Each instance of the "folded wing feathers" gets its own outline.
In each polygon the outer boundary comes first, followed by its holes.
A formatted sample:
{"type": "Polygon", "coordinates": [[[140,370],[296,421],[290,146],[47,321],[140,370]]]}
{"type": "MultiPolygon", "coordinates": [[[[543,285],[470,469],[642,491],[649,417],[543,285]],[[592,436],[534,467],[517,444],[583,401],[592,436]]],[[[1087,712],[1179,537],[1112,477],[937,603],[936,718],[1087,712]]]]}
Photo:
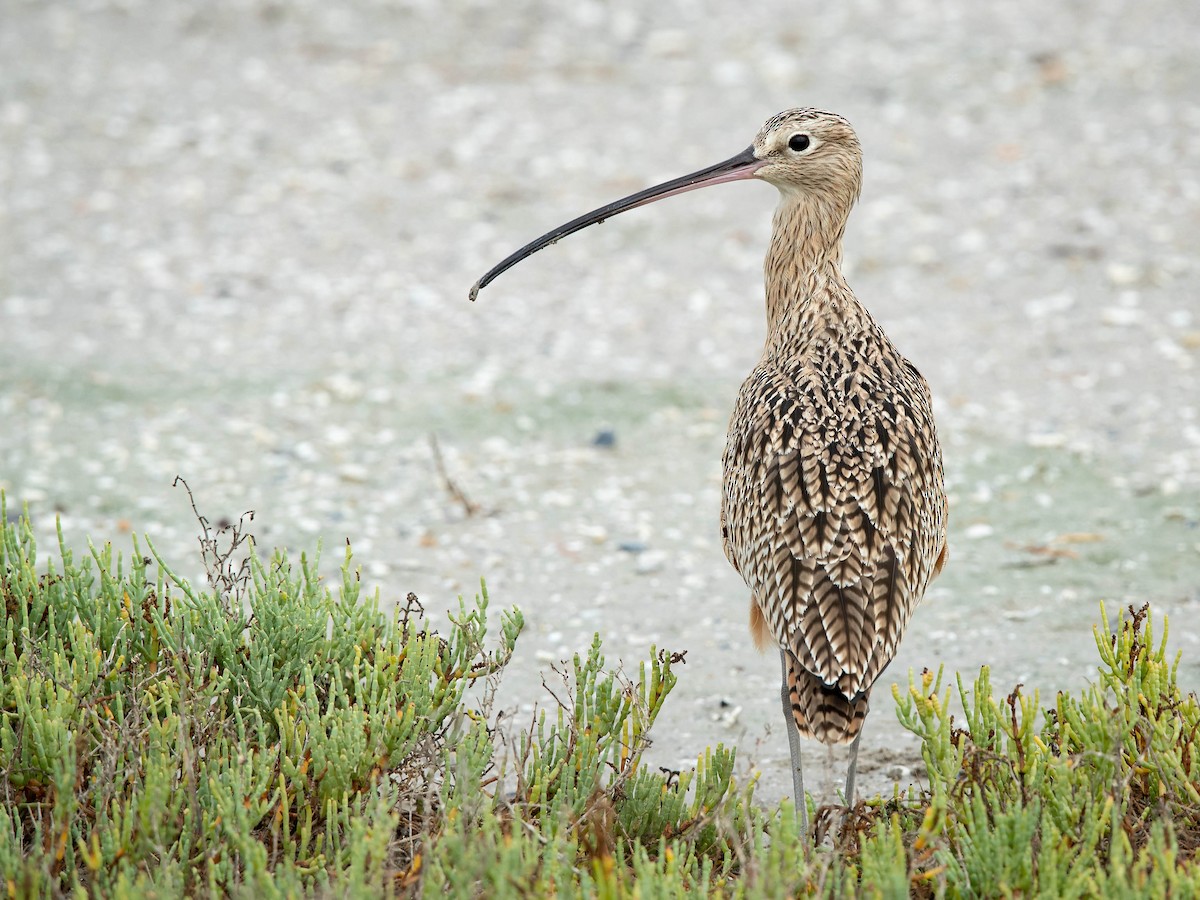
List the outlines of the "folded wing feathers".
{"type": "Polygon", "coordinates": [[[792,651],[800,667],[799,684],[811,677],[856,705],[895,653],[906,621],[930,576],[931,564],[941,550],[930,545],[936,536],[917,534],[918,527],[944,532],[944,501],[935,437],[927,441],[908,414],[889,403],[875,404],[876,419],[859,412],[842,416],[828,407],[781,398],[774,386],[741,421],[753,423],[735,435],[733,427],[726,453],[727,486],[723,514],[728,517],[727,542],[731,558],[750,584],[775,639],[792,651]],[[931,522],[921,520],[931,497],[935,507],[931,522]],[[741,523],[741,533],[728,536],[735,523],[741,523]],[[830,430],[830,415],[842,425],[830,430]],[[813,421],[819,409],[823,421],[813,421]]]}

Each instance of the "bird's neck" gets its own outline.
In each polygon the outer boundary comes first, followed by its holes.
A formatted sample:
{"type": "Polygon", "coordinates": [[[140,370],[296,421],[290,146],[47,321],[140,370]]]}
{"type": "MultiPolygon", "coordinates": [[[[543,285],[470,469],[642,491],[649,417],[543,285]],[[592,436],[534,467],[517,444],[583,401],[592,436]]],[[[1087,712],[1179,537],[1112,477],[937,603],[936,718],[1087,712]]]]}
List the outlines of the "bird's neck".
{"type": "Polygon", "coordinates": [[[849,318],[856,319],[861,308],[841,274],[842,241],[850,205],[823,204],[821,200],[803,195],[785,195],[775,213],[772,239],[765,260],[766,304],[769,341],[780,336],[798,337],[821,329],[821,323],[827,319],[832,326],[849,318]]]}

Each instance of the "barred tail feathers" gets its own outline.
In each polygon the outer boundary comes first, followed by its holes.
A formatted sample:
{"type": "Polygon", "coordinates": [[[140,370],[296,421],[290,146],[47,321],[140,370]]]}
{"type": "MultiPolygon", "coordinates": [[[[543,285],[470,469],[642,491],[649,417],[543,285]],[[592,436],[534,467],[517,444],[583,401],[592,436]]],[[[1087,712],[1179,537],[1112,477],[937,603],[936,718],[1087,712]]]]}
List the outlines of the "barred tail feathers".
{"type": "Polygon", "coordinates": [[[794,720],[801,736],[813,738],[827,745],[850,743],[857,737],[862,727],[869,708],[869,689],[848,698],[837,686],[828,685],[819,677],[801,667],[793,654],[789,653],[788,686],[794,720]]]}

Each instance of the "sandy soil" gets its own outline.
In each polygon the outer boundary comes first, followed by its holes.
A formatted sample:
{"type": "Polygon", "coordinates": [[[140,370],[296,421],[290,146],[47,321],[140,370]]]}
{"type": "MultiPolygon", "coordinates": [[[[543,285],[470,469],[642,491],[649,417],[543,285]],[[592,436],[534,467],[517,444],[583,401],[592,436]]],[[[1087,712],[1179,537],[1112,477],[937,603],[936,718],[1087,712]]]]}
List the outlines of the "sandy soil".
{"type": "MultiPolygon", "coordinates": [[[[320,539],[332,572],[349,537],[369,581],[390,601],[414,590],[431,610],[445,610],[486,576],[494,604],[520,604],[530,623],[500,702],[526,716],[548,667],[604,633],[610,661],[635,666],[652,644],[689,653],[653,748],[657,762],[679,768],[715,742],[735,743],[758,768],[765,801],[787,791],[774,659],[754,653],[745,628],[747,593],[722,556],[717,527],[720,452],[733,397],[764,336],[760,264],[775,196],[767,186],[732,185],[671,200],[571,238],[506,275],[470,306],[466,289],[488,266],[531,237],[599,203],[737,153],[771,113],[800,104],[836,109],[857,124],[866,150],[866,186],[846,243],[852,284],[934,389],[952,497],[952,562],[917,614],[867,725],[861,785],[870,791],[919,776],[915,741],[896,724],[888,685],[927,665],[972,673],[990,663],[998,689],[1021,681],[1046,693],[1087,683],[1099,606],[1149,600],[1170,616],[1188,686],[1200,687],[1200,260],[1200,5],[1177,3],[842,4],[569,3],[301,2],[0,2],[0,481],[12,512],[27,502],[47,552],[58,514],[69,545],[145,532],[188,575],[201,572],[187,497],[170,482],[183,474],[213,521],[254,508],[259,545],[312,549],[320,539]],[[447,473],[481,510],[472,516],[446,489],[429,442],[436,432],[447,473]]],[[[812,745],[810,786],[828,791],[842,766],[812,745]]]]}

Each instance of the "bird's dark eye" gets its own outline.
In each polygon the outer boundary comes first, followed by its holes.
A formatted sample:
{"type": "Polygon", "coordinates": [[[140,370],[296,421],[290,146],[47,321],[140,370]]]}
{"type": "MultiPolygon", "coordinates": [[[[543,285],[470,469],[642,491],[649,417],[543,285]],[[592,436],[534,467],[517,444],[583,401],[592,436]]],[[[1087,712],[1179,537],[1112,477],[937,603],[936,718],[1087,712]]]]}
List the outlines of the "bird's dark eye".
{"type": "Polygon", "coordinates": [[[808,135],[804,134],[793,134],[789,140],[788,145],[790,149],[796,152],[801,152],[807,149],[810,145],[810,139],[808,135]]]}

